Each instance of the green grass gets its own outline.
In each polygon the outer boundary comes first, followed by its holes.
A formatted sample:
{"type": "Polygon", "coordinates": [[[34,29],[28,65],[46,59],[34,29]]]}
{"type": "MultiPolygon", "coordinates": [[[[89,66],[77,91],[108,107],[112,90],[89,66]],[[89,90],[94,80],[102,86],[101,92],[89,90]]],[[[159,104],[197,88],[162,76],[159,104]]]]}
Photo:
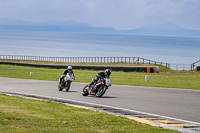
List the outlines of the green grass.
{"type": "MultiPolygon", "coordinates": [[[[179,72],[173,71],[163,70],[162,72],[158,73],[150,73],[150,74],[138,72],[124,72],[112,71],[111,78],[111,83],[117,85],[123,85],[140,86],[161,87],[173,88],[192,89],[200,90],[200,72],[192,71],[183,71],[179,72]],[[150,79],[149,82],[145,82],[145,76],[148,75],[150,79]]],[[[65,69],[58,69],[42,68],[28,67],[20,66],[4,65],[0,65],[0,77],[10,77],[15,78],[32,79],[45,80],[54,81],[58,81],[58,79],[64,70],[65,69]],[[31,77],[29,72],[33,72],[33,76],[31,77]]],[[[83,82],[87,83],[90,82],[99,71],[91,70],[74,70],[75,75],[77,79],[73,82],[83,82]]]]}
{"type": "Polygon", "coordinates": [[[174,133],[178,131],[164,129],[151,126],[144,124],[139,123],[129,119],[115,116],[98,112],[96,112],[84,109],[67,106],[63,104],[59,103],[55,103],[35,100],[25,99],[17,97],[0,94],[0,132],[3,133],[18,133],[16,132],[25,133],[30,132],[34,133],[45,132],[61,133],[65,132],[74,133],[117,133],[121,132],[134,133],[174,133]]]}

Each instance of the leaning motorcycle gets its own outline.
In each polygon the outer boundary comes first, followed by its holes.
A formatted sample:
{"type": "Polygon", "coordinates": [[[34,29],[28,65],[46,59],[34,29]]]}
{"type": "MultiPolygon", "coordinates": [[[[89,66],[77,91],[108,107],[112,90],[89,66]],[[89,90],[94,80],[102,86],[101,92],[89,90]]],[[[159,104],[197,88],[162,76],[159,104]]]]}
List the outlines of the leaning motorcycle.
{"type": "Polygon", "coordinates": [[[70,88],[72,81],[75,79],[73,73],[69,72],[71,73],[67,73],[67,74],[62,80],[61,82],[59,77],[59,81],[58,90],[61,91],[64,89],[67,91],[65,92],[68,92],[70,88]]]}
{"type": "Polygon", "coordinates": [[[87,85],[83,88],[82,95],[84,96],[88,96],[89,94],[91,95],[95,95],[97,97],[102,97],[105,93],[109,86],[111,86],[110,82],[110,78],[108,77],[104,77],[106,78],[102,78],[97,81],[97,83],[91,85],[87,85]]]}

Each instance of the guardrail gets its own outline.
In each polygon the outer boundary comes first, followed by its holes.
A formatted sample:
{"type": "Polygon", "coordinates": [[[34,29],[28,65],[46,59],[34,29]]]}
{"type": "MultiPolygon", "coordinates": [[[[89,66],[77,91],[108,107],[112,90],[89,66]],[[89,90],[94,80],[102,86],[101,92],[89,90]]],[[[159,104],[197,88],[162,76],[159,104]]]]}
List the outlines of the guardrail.
{"type": "Polygon", "coordinates": [[[152,64],[161,65],[165,67],[169,68],[173,70],[179,71],[194,70],[195,68],[195,64],[199,62],[200,62],[200,60],[191,64],[172,64],[160,62],[154,61],[148,59],[137,57],[52,57],[38,56],[34,56],[16,55],[0,55],[0,59],[5,60],[3,59],[12,60],[25,60],[40,61],[55,62],[72,63],[131,63],[135,64],[139,63],[146,64],[152,64]]]}

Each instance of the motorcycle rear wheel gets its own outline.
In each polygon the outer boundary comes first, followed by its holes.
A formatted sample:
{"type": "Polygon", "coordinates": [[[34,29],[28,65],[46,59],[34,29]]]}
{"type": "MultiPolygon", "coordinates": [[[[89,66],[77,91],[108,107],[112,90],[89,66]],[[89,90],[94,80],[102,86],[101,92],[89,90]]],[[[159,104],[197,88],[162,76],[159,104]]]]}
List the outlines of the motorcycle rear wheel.
{"type": "Polygon", "coordinates": [[[107,89],[105,88],[107,87],[100,86],[98,89],[97,94],[96,92],[96,97],[102,97],[105,93],[107,89]]]}
{"type": "Polygon", "coordinates": [[[84,96],[88,96],[89,94],[88,89],[89,91],[89,85],[87,85],[83,88],[82,95],[84,96]]]}

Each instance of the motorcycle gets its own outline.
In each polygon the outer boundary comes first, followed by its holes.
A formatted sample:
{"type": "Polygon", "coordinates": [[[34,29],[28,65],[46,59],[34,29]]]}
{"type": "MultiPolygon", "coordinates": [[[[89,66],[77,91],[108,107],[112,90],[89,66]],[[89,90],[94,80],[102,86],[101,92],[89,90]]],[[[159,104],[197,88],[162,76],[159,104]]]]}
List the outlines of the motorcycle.
{"type": "Polygon", "coordinates": [[[58,90],[61,91],[64,89],[67,91],[65,92],[68,92],[70,88],[72,81],[75,79],[73,73],[69,72],[71,73],[67,73],[67,74],[60,82],[60,77],[59,80],[58,90]]]}
{"type": "Polygon", "coordinates": [[[97,97],[102,97],[105,93],[109,86],[111,86],[110,82],[110,78],[108,77],[104,77],[106,78],[102,78],[97,81],[98,82],[90,85],[86,85],[83,89],[82,94],[84,96],[88,96],[89,94],[91,95],[95,95],[97,97]]]}

